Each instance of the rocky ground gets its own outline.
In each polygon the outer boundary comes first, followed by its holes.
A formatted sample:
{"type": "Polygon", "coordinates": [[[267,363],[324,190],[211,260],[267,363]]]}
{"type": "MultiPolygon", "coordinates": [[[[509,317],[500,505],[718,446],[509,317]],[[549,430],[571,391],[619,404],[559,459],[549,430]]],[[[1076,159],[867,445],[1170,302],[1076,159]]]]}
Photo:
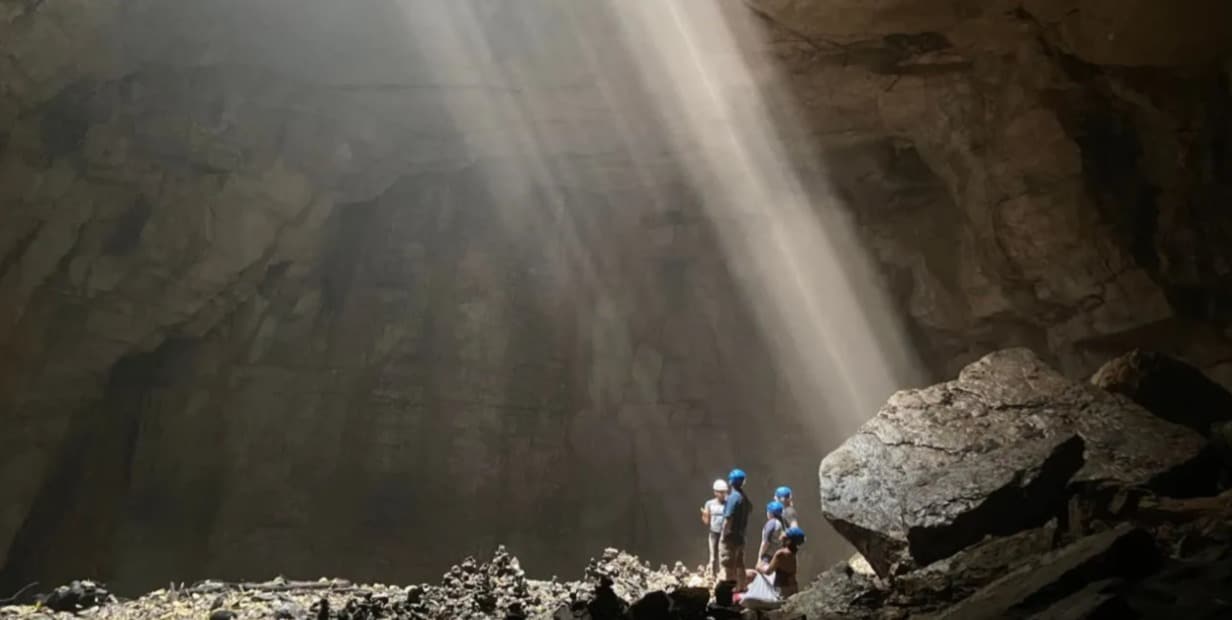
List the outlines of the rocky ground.
{"type": "Polygon", "coordinates": [[[632,555],[611,549],[589,563],[581,580],[560,582],[528,579],[516,558],[501,547],[487,562],[468,558],[445,573],[439,584],[403,586],[379,584],[356,584],[339,579],[302,582],[279,579],[258,583],[226,583],[210,581],[158,590],[133,600],[120,600],[93,582],[76,582],[40,596],[30,604],[0,607],[0,618],[48,618],[61,617],[145,619],[168,620],[178,618],[221,620],[255,618],[356,620],[382,618],[429,619],[482,618],[566,618],[587,617],[589,606],[613,602],[622,610],[651,592],[670,592],[676,600],[687,594],[704,607],[709,594],[690,587],[701,585],[705,577],[682,566],[653,568],[632,555]]]}

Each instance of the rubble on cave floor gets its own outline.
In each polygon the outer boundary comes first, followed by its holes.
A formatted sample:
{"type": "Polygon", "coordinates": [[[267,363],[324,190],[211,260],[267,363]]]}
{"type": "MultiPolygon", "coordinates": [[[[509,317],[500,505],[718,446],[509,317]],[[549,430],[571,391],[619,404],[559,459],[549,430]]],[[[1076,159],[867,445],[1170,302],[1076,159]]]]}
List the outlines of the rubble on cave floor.
{"type": "MultiPolygon", "coordinates": [[[[574,582],[528,580],[517,559],[501,548],[487,562],[468,559],[450,569],[437,584],[402,587],[333,581],[248,584],[201,583],[185,589],[157,591],[134,601],[114,602],[97,584],[77,583],[57,590],[47,606],[100,605],[79,611],[78,618],[260,618],[336,620],[414,619],[691,620],[751,617],[768,620],[1069,618],[1232,618],[1232,460],[1224,395],[1187,408],[1177,405],[1194,392],[1195,373],[1177,372],[1179,361],[1118,369],[1117,384],[1067,380],[1028,351],[1016,349],[993,353],[967,367],[955,381],[895,394],[875,417],[824,459],[819,470],[823,515],[861,554],[826,571],[776,610],[765,613],[710,608],[705,576],[682,567],[653,569],[629,554],[611,548],[589,563],[574,582]]],[[[28,606],[0,608],[0,617],[54,617],[55,611],[28,606]]]]}
{"type": "Polygon", "coordinates": [[[823,514],[867,559],[835,565],[769,617],[776,620],[878,619],[926,618],[962,620],[1013,618],[1232,618],[1232,522],[1232,462],[1225,429],[1232,394],[1220,392],[1201,373],[1178,360],[1138,353],[1111,362],[1088,383],[1068,380],[1025,349],[995,352],[967,366],[954,381],[895,394],[875,417],[824,459],[819,471],[823,514]]]}
{"type": "Polygon", "coordinates": [[[705,577],[678,564],[673,569],[651,567],[632,554],[610,548],[587,565],[580,581],[529,580],[516,558],[501,546],[487,562],[469,558],[450,568],[438,583],[403,586],[380,584],[356,584],[345,580],[291,581],[281,578],[261,583],[227,583],[210,581],[158,590],[132,600],[119,600],[93,582],[78,582],[58,589],[40,603],[0,607],[0,618],[99,618],[168,620],[183,618],[219,620],[269,619],[290,620],[374,620],[378,618],[428,620],[576,617],[573,610],[585,611],[595,597],[596,584],[605,583],[626,606],[652,592],[687,592],[694,602],[705,577]]]}

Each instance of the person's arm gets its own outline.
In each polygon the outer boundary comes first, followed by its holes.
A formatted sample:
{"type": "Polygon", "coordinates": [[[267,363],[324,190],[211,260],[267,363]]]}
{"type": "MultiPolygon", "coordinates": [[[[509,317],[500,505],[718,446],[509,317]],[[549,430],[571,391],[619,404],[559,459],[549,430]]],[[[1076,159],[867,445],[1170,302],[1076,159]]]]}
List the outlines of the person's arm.
{"type": "Polygon", "coordinates": [[[766,564],[763,567],[762,573],[767,575],[777,573],[779,566],[779,560],[783,553],[783,549],[774,554],[770,561],[766,564]]]}
{"type": "Polygon", "coordinates": [[[765,552],[769,543],[768,536],[773,534],[773,530],[770,526],[770,521],[763,528],[760,545],[757,556],[759,563],[761,558],[765,556],[765,552]]]}
{"type": "Polygon", "coordinates": [[[731,534],[732,522],[732,516],[737,504],[736,499],[736,495],[733,493],[726,498],[723,515],[722,532],[724,537],[725,537],[731,534]]]}
{"type": "Polygon", "coordinates": [[[711,516],[709,508],[709,502],[708,502],[702,506],[701,511],[701,519],[704,524],[709,525],[711,521],[711,516]]]}

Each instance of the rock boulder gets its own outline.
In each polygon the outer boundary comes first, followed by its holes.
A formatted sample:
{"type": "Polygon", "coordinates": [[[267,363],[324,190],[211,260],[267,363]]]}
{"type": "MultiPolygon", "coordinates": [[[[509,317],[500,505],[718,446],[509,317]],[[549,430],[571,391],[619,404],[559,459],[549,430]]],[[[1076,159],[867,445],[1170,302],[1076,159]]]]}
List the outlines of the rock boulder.
{"type": "Polygon", "coordinates": [[[1039,525],[1061,510],[1075,482],[1148,487],[1166,493],[1176,473],[1200,457],[1205,440],[1195,432],[1155,416],[1128,400],[1090,385],[1066,379],[1024,348],[994,352],[963,369],[956,381],[896,393],[873,419],[822,461],[819,472],[822,510],[828,521],[866,557],[878,575],[895,574],[945,558],[989,535],[1006,535],[1039,525]]]}
{"type": "Polygon", "coordinates": [[[1209,378],[1200,370],[1182,361],[1161,353],[1135,350],[1105,363],[1091,378],[1091,383],[1112,392],[1122,394],[1161,418],[1190,427],[1203,434],[1210,434],[1215,424],[1232,420],[1232,395],[1222,386],[1209,378]]]}

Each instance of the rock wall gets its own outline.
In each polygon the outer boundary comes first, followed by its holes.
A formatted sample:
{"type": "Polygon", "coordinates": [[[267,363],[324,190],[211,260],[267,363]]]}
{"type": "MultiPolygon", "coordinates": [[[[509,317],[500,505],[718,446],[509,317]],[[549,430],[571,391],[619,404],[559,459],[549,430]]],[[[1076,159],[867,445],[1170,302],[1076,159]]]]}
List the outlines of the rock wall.
{"type": "MultiPolygon", "coordinates": [[[[602,4],[385,2],[351,6],[329,1],[0,1],[0,417],[7,431],[0,436],[0,554],[5,584],[91,575],[133,588],[176,578],[335,574],[410,581],[434,575],[459,556],[508,543],[535,573],[570,570],[607,544],[630,548],[653,560],[700,557],[695,510],[711,478],[737,461],[754,473],[756,500],[779,481],[795,483],[803,506],[816,506],[812,467],[839,439],[804,431],[818,407],[792,402],[683,167],[695,154],[671,142],[689,111],[658,109],[602,4]]],[[[1136,345],[1176,353],[1228,381],[1229,123],[1226,6],[1197,0],[1162,13],[1143,2],[755,1],[768,37],[749,56],[788,72],[786,101],[808,125],[785,138],[797,158],[821,162],[881,263],[935,377],[997,347],[1028,345],[1074,376],[1088,373],[1112,351],[1136,345]]],[[[838,552],[815,535],[809,545],[825,561],[838,552]]]]}
{"type": "Polygon", "coordinates": [[[1218,1],[1194,0],[1176,5],[1088,0],[1046,0],[1019,2],[933,2],[922,0],[796,2],[788,0],[753,0],[750,4],[775,26],[778,55],[792,71],[792,84],[825,151],[836,184],[844,190],[916,327],[920,347],[945,377],[993,348],[1028,345],[1074,376],[1087,375],[1108,358],[1138,344],[1182,355],[1226,384],[1232,380],[1229,350],[1229,217],[1225,208],[1232,186],[1228,156],[1231,7],[1218,1]]]}

